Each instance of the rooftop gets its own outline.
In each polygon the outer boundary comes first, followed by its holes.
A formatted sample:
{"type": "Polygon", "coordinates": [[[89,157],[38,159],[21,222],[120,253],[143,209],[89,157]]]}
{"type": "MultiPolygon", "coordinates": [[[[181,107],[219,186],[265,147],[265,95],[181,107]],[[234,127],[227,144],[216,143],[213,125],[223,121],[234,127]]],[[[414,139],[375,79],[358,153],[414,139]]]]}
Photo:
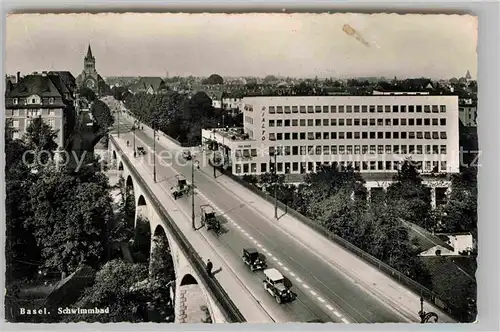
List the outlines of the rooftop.
{"type": "Polygon", "coordinates": [[[279,280],[283,279],[283,275],[276,269],[275,268],[272,268],[264,270],[264,274],[267,275],[265,276],[272,280],[279,280]]]}

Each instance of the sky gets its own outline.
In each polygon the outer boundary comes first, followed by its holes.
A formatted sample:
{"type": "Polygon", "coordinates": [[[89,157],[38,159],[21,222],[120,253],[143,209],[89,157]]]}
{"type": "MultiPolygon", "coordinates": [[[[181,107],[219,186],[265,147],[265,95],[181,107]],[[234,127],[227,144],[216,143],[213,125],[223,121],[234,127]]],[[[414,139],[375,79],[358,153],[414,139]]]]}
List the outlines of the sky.
{"type": "Polygon", "coordinates": [[[49,70],[69,70],[76,76],[83,70],[83,60],[90,42],[96,61],[96,67],[101,76],[173,76],[208,76],[214,72],[223,76],[258,76],[275,75],[295,77],[332,77],[337,78],[379,76],[448,78],[465,76],[467,69],[475,79],[477,72],[477,17],[463,15],[371,14],[149,14],[128,13],[124,14],[24,14],[8,15],[6,23],[6,72],[10,74],[49,70]],[[355,30],[359,39],[345,32],[345,24],[355,30]]]}

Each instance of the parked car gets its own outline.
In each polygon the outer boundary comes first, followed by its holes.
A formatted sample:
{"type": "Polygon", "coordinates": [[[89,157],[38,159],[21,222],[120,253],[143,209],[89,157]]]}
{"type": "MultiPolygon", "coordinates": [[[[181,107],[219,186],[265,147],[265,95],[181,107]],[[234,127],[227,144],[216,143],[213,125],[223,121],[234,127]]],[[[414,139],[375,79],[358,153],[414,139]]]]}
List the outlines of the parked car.
{"type": "Polygon", "coordinates": [[[283,276],[276,268],[271,268],[264,270],[265,278],[263,281],[264,287],[265,290],[274,297],[277,303],[280,304],[287,302],[290,302],[296,299],[297,295],[289,289],[292,287],[291,281],[283,276]]]}
{"type": "Polygon", "coordinates": [[[242,258],[245,264],[250,267],[250,268],[252,272],[258,270],[264,269],[268,266],[267,265],[265,261],[265,257],[258,252],[255,248],[244,248],[243,250],[243,254],[242,258]]]}

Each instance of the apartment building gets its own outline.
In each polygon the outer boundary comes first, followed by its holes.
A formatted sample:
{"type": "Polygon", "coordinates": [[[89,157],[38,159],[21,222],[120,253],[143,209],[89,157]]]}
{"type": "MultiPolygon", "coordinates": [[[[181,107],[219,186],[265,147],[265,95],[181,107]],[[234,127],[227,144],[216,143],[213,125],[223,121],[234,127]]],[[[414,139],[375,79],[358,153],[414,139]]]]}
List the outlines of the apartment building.
{"type": "Polygon", "coordinates": [[[21,138],[34,118],[40,117],[57,132],[57,137],[56,142],[59,147],[65,147],[68,137],[74,125],[75,120],[74,99],[74,91],[72,91],[72,87],[67,85],[66,80],[70,75],[74,82],[74,78],[68,71],[61,75],[57,72],[48,72],[36,73],[21,78],[18,73],[17,82],[13,88],[5,93],[6,108],[5,112],[6,124],[13,129],[12,134],[14,139],[21,138]]]}
{"type": "Polygon", "coordinates": [[[453,173],[459,171],[458,110],[458,96],[403,94],[381,94],[377,95],[355,96],[257,97],[247,97],[243,99],[244,109],[244,127],[242,132],[228,132],[217,130],[204,130],[202,135],[206,141],[216,141],[224,152],[235,175],[253,174],[258,175],[268,171],[275,160],[268,155],[276,154],[276,168],[278,173],[302,173],[313,172],[322,165],[336,163],[342,167],[351,166],[362,173],[368,174],[395,173],[403,160],[410,158],[422,173],[453,173]]]}

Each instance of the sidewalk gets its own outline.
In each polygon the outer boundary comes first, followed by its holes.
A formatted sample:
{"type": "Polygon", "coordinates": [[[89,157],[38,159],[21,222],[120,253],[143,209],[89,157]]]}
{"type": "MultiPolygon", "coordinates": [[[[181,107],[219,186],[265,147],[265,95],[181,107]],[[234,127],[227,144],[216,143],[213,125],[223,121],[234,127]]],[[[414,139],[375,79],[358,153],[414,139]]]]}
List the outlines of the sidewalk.
{"type": "Polygon", "coordinates": [[[217,274],[217,279],[226,292],[230,295],[232,300],[239,309],[246,319],[248,323],[272,323],[273,319],[269,315],[255,300],[252,294],[245,288],[244,284],[236,275],[220,253],[198,232],[191,229],[191,222],[190,218],[176,203],[165,186],[165,182],[154,183],[152,178],[151,171],[142,162],[134,161],[132,148],[125,147],[125,139],[114,137],[119,141],[123,141],[120,145],[130,161],[134,166],[154,194],[162,203],[164,207],[191,244],[196,248],[199,253],[203,253],[202,259],[210,258],[216,267],[222,267],[222,271],[217,274]]]}

